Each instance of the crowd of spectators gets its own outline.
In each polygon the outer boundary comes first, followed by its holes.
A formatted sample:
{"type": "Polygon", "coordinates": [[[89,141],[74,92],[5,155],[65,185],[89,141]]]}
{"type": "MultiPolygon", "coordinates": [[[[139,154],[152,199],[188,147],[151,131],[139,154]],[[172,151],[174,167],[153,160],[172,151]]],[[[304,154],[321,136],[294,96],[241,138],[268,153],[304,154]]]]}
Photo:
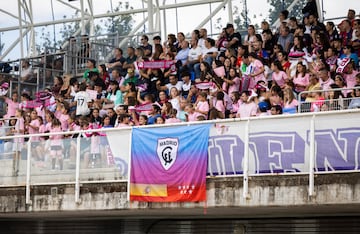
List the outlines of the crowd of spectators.
{"type": "MultiPolygon", "coordinates": [[[[271,29],[268,22],[263,21],[259,30],[249,24],[247,35],[243,39],[232,23],[227,24],[216,39],[209,37],[206,28],[192,30],[191,38],[186,38],[183,32],[167,35],[167,39],[163,42],[160,36],[152,37],[152,43],[147,35],[141,36],[141,44],[137,47],[127,47],[126,58],[120,48],[114,49],[113,59],[104,64],[98,64],[92,59],[86,59],[86,70],[80,79],[66,75],[54,77],[54,84],[32,97],[26,92],[22,93],[19,102],[18,95],[15,91],[10,98],[5,95],[1,97],[7,104],[7,112],[4,118],[13,120],[3,122],[4,125],[13,126],[6,134],[10,135],[68,131],[139,125],[186,122],[228,118],[273,115],[288,113],[296,113],[301,104],[308,111],[318,111],[360,107],[360,80],[358,55],[360,55],[360,18],[356,18],[354,10],[349,8],[347,18],[337,25],[330,21],[323,23],[319,21],[315,1],[309,0],[303,10],[303,15],[290,16],[286,9],[279,14],[279,23],[275,30],[271,29]],[[348,98],[352,101],[345,103],[339,100],[348,98]],[[338,88],[350,88],[339,91],[330,91],[338,88]]],[[[54,136],[50,147],[55,159],[59,153],[60,149],[59,137],[54,136]]],[[[22,77],[23,82],[28,79],[30,71],[22,77]]],[[[44,155],[38,147],[39,160],[44,155]]],[[[24,70],[30,64],[23,63],[24,70]]],[[[2,88],[6,89],[8,85],[4,82],[2,88]]]]}

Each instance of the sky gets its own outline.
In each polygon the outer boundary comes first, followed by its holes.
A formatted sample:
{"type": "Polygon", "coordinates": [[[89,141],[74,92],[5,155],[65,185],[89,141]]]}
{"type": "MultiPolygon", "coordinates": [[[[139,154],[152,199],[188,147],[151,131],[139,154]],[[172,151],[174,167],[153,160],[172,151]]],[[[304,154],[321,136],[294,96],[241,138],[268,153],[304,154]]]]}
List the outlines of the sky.
{"type": "MultiPolygon", "coordinates": [[[[198,6],[194,6],[175,9],[166,10],[166,33],[175,33],[179,31],[186,33],[190,32],[197,27],[200,22],[213,10],[218,6],[218,3],[213,3],[210,10],[209,4],[198,6]],[[176,21],[176,15],[178,16],[176,21]]],[[[55,20],[63,18],[65,14],[69,18],[74,14],[74,10],[55,0],[32,0],[32,4],[34,17],[34,22],[53,21],[53,16],[55,20]],[[54,16],[51,11],[51,2],[53,2],[54,16]]],[[[346,16],[348,8],[356,9],[358,15],[360,10],[360,0],[348,0],[344,1],[334,0],[323,0],[324,4],[325,19],[342,16],[346,16]]],[[[249,16],[252,20],[252,24],[259,23],[263,20],[268,18],[269,5],[266,0],[247,0],[249,16]]],[[[13,31],[1,32],[1,28],[9,27],[18,25],[18,20],[1,12],[0,13],[0,41],[5,44],[5,49],[10,46],[14,39],[18,37],[19,31],[13,31]]],[[[118,5],[119,0],[93,0],[94,8],[94,14],[105,13],[118,5]]],[[[226,5],[225,9],[221,9],[219,13],[211,21],[212,25],[216,25],[216,19],[221,18],[219,27],[224,27],[229,20],[227,14],[228,10],[226,5]]],[[[16,16],[18,13],[17,1],[13,0],[1,5],[1,9],[10,12],[16,16]]],[[[19,46],[14,51],[5,58],[5,60],[12,59],[16,59],[20,57],[19,46]]],[[[135,8],[141,8],[146,7],[140,0],[131,0],[129,4],[135,8]]],[[[159,2],[166,1],[166,4],[171,4],[185,2],[192,2],[189,0],[159,0],[159,2]]],[[[238,6],[242,11],[244,0],[233,0],[231,5],[238,6]]],[[[209,34],[214,34],[218,33],[218,29],[210,28],[210,22],[205,26],[208,30],[209,34]]],[[[145,15],[141,13],[133,16],[139,23],[145,15]]],[[[79,1],[70,2],[75,6],[80,7],[79,1]]],[[[58,24],[55,29],[57,31],[62,27],[58,24]]],[[[48,30],[52,32],[52,27],[47,27],[48,30]]],[[[39,29],[36,37],[39,38],[39,29]]],[[[67,0],[62,1],[68,3],[67,0]]],[[[24,48],[27,48],[25,43],[24,48]]]]}

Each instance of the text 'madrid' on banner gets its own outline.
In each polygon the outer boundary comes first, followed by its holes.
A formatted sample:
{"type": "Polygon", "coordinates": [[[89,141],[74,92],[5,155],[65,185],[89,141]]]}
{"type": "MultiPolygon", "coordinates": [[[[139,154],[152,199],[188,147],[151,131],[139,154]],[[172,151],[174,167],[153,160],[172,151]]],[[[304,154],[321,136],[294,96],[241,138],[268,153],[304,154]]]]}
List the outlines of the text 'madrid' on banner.
{"type": "Polygon", "coordinates": [[[136,201],[159,202],[182,202],[188,201],[193,202],[206,200],[206,180],[208,145],[210,124],[203,124],[205,125],[181,126],[161,128],[134,128],[132,134],[131,159],[130,188],[130,201],[136,201]]]}

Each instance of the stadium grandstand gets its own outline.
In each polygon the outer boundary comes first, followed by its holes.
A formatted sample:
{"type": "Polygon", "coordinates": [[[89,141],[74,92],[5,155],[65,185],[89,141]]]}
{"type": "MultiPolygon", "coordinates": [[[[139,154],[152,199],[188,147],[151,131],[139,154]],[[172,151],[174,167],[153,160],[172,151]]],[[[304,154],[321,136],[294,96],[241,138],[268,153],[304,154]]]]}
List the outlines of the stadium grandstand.
{"type": "MultiPolygon", "coordinates": [[[[0,28],[0,34],[17,31],[17,36],[5,50],[0,38],[0,144],[0,233],[245,233],[358,233],[360,229],[359,139],[360,79],[360,4],[356,1],[337,17],[327,19],[323,1],[313,0],[282,1],[276,18],[266,17],[258,23],[248,15],[250,2],[228,0],[159,2],[152,0],[120,2],[119,8],[113,8],[113,1],[87,0],[51,0],[52,19],[36,22],[34,0],[18,0],[13,3],[17,13],[5,8],[0,10],[7,18],[16,19],[17,25],[0,28]],[[178,30],[179,23],[198,9],[208,12],[186,31],[178,30]],[[39,28],[53,25],[54,43],[39,45],[39,28]],[[59,6],[75,10],[76,16],[55,19],[55,12],[59,6]],[[96,24],[105,21],[111,22],[102,26],[113,30],[104,34],[96,24]],[[119,20],[126,35],[113,31],[119,20]],[[99,2],[109,2],[110,7],[101,12],[99,2]],[[66,35],[63,41],[56,42],[56,33],[66,35]],[[175,27],[165,25],[175,20],[175,27]],[[246,21],[240,25],[238,19],[246,21]],[[76,26],[65,27],[69,23],[76,26]]],[[[51,35],[43,32],[42,41],[51,35]]]]}

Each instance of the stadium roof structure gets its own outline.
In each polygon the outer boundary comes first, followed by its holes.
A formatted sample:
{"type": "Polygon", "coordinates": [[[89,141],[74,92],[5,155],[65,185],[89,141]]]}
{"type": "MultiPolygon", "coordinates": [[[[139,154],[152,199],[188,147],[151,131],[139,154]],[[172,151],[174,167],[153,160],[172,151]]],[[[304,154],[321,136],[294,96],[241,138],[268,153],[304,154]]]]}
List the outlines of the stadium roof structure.
{"type": "MultiPolygon", "coordinates": [[[[178,9],[202,7],[200,20],[196,20],[197,25],[192,25],[191,29],[184,33],[189,33],[192,29],[206,26],[215,16],[222,19],[225,23],[234,22],[233,13],[234,5],[238,4],[240,11],[247,12],[246,7],[246,0],[239,1],[229,0],[132,0],[127,2],[133,7],[117,12],[113,11],[113,3],[120,1],[110,0],[51,0],[47,1],[41,0],[16,0],[3,4],[0,10],[0,44],[6,40],[6,45],[0,56],[0,61],[9,58],[9,54],[16,52],[17,57],[23,58],[36,55],[36,46],[40,27],[54,27],[54,36],[57,27],[65,23],[76,22],[80,22],[80,28],[73,36],[85,34],[85,28],[90,26],[89,36],[94,35],[94,29],[95,21],[100,19],[117,16],[120,14],[131,14],[140,16],[129,35],[138,33],[142,31],[148,33],[158,32],[162,36],[167,35],[168,30],[167,25],[169,21],[176,20],[176,30],[178,25],[178,9]],[[78,12],[77,16],[64,17],[64,12],[68,14],[78,12]],[[10,38],[6,39],[5,34],[9,34],[10,38]],[[217,16],[221,12],[222,16],[217,16]]],[[[304,0],[294,0],[288,9],[297,4],[303,4],[304,0]]],[[[191,20],[195,15],[182,15],[181,16],[191,20]]],[[[319,6],[322,4],[317,0],[319,6]]]]}

